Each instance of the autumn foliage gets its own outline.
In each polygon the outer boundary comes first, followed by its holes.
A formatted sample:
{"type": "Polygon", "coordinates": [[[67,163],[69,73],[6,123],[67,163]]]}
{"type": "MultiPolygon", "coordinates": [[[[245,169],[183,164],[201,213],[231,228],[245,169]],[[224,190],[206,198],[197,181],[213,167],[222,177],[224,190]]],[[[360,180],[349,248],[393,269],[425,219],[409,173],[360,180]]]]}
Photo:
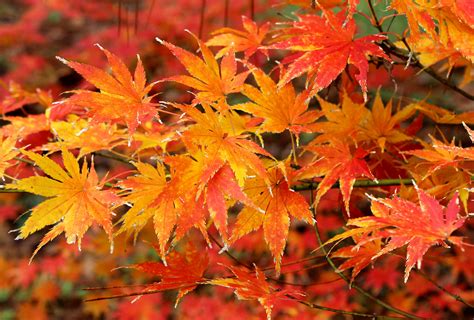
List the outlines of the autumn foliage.
{"type": "Polygon", "coordinates": [[[3,180],[0,198],[0,265],[4,271],[0,278],[0,319],[62,319],[74,308],[77,318],[118,319],[376,318],[381,317],[423,319],[468,318],[474,315],[473,223],[474,101],[472,74],[474,59],[474,7],[470,0],[434,1],[395,0],[386,2],[350,0],[212,1],[78,1],[74,2],[30,0],[0,6],[0,14],[12,17],[0,26],[0,56],[2,125],[0,129],[0,175],[3,180]]]}

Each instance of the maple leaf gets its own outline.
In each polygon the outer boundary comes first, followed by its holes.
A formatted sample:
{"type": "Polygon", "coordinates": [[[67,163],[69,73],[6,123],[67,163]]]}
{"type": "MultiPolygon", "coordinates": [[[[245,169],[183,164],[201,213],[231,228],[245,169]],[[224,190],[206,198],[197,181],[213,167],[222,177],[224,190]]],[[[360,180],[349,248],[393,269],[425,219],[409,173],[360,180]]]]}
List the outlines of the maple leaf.
{"type": "Polygon", "coordinates": [[[162,259],[166,262],[167,244],[174,229],[175,231],[174,243],[180,240],[192,227],[197,226],[208,241],[204,221],[209,214],[226,244],[227,244],[227,213],[228,205],[225,200],[229,198],[249,205],[253,205],[237,183],[234,173],[226,163],[218,158],[214,159],[208,158],[200,151],[193,153],[193,157],[183,155],[166,158],[166,163],[171,167],[172,177],[168,182],[163,164],[157,164],[157,168],[145,163],[136,163],[139,175],[128,178],[120,183],[121,187],[130,191],[123,199],[133,206],[122,218],[122,226],[118,233],[127,232],[137,233],[145,226],[149,219],[153,218],[155,232],[158,238],[158,243],[162,259]]]}
{"type": "Polygon", "coordinates": [[[322,133],[311,141],[311,145],[329,142],[335,138],[333,137],[348,138],[354,141],[358,141],[361,133],[361,128],[360,124],[366,121],[369,116],[369,112],[363,104],[356,103],[350,99],[346,92],[343,92],[342,101],[339,106],[324,100],[317,96],[318,101],[321,107],[323,115],[328,121],[319,122],[313,125],[312,128],[315,132],[322,133]]]}
{"type": "Polygon", "coordinates": [[[366,140],[375,140],[383,153],[386,143],[397,143],[413,139],[411,137],[403,133],[399,128],[400,123],[411,117],[416,111],[415,107],[412,104],[395,113],[392,117],[392,104],[390,100],[385,108],[383,102],[380,96],[380,92],[377,92],[371,111],[368,113],[366,118],[361,122],[362,131],[362,135],[361,139],[366,140]]]}
{"type": "Polygon", "coordinates": [[[205,103],[216,103],[212,105],[222,110],[228,109],[226,102],[226,95],[231,93],[240,92],[243,84],[249,73],[249,71],[237,74],[237,64],[233,49],[229,50],[222,58],[219,66],[213,54],[203,42],[193,35],[198,43],[203,59],[201,59],[195,55],[185,50],[163,40],[156,38],[161,44],[165,45],[187,70],[191,76],[183,75],[171,76],[161,81],[174,81],[200,91],[196,94],[197,101],[205,103]]]}
{"type": "Polygon", "coordinates": [[[112,191],[100,189],[105,185],[103,181],[99,182],[93,163],[89,170],[85,159],[81,171],[77,159],[69,152],[63,149],[62,154],[65,170],[52,160],[48,158],[29,151],[21,151],[38,165],[49,177],[39,176],[27,177],[5,187],[9,189],[17,189],[49,198],[32,209],[31,214],[20,229],[19,238],[23,239],[46,226],[56,224],[46,236],[35,253],[47,242],[64,232],[68,243],[73,243],[77,241],[80,249],[82,237],[92,224],[96,223],[104,229],[112,243],[112,225],[111,218],[112,212],[111,207],[120,203],[119,199],[112,191]]]}
{"type": "Polygon", "coordinates": [[[78,73],[86,80],[101,91],[97,92],[86,90],[75,90],[73,95],[60,103],[82,107],[86,109],[93,122],[99,123],[104,122],[126,124],[132,135],[140,124],[150,120],[157,116],[157,111],[154,103],[151,102],[153,96],[148,95],[155,83],[146,85],[146,77],[142,62],[139,56],[137,56],[138,60],[133,77],[127,67],[117,56],[98,45],[98,46],[106,56],[112,70],[113,76],[100,69],[93,66],[71,61],[58,57],[59,60],[73,69],[78,73]]]}
{"type": "Polygon", "coordinates": [[[409,105],[406,107],[413,107],[415,108],[435,122],[441,124],[461,124],[463,121],[470,124],[474,124],[474,111],[464,112],[460,114],[456,114],[444,108],[439,107],[435,105],[430,104],[424,101],[420,101],[409,105]]]}
{"type": "Polygon", "coordinates": [[[154,148],[159,148],[165,152],[167,151],[168,143],[178,140],[178,135],[181,130],[181,128],[163,124],[161,123],[149,121],[142,125],[142,132],[138,131],[134,133],[133,138],[135,142],[139,143],[139,145],[135,151],[136,154],[144,150],[154,148]]]}
{"type": "Polygon", "coordinates": [[[356,245],[357,248],[369,242],[385,238],[389,239],[387,245],[371,258],[373,259],[403,246],[408,245],[404,280],[407,281],[411,270],[415,265],[420,269],[423,256],[431,246],[438,244],[449,248],[447,241],[456,245],[462,246],[462,238],[450,235],[463,225],[466,218],[458,215],[460,210],[458,197],[456,193],[445,208],[435,199],[417,187],[418,200],[419,204],[401,198],[383,199],[372,198],[371,210],[374,216],[362,217],[348,220],[347,225],[356,227],[330,239],[326,244],[356,235],[360,236],[356,245]]]}
{"type": "Polygon", "coordinates": [[[356,25],[353,19],[346,20],[345,12],[335,14],[330,11],[326,11],[324,17],[313,15],[298,15],[298,21],[293,22],[292,26],[281,30],[276,43],[270,46],[271,49],[284,49],[302,52],[286,58],[283,62],[287,63],[291,62],[287,70],[283,75],[278,86],[283,86],[293,79],[307,72],[312,95],[326,87],[345,69],[347,64],[353,64],[359,71],[355,76],[365,96],[367,92],[367,76],[369,65],[367,59],[368,55],[383,58],[389,61],[391,60],[378,45],[373,42],[384,40],[386,36],[378,34],[355,39],[356,25]]]}
{"type": "Polygon", "coordinates": [[[316,197],[314,205],[316,208],[322,196],[333,186],[333,185],[339,179],[341,193],[342,193],[347,213],[350,214],[349,209],[349,203],[354,183],[356,178],[364,176],[373,180],[375,179],[364,159],[368,152],[361,148],[358,148],[353,152],[348,144],[339,140],[333,140],[329,145],[309,146],[306,149],[316,154],[321,158],[301,169],[298,174],[298,179],[306,179],[316,177],[324,176],[323,180],[318,184],[316,197]]]}
{"type": "Polygon", "coordinates": [[[239,214],[230,241],[233,242],[245,235],[263,226],[264,237],[275,260],[276,266],[276,273],[280,272],[282,254],[286,245],[290,221],[290,215],[294,217],[305,221],[314,225],[314,220],[308,204],[303,196],[289,188],[289,182],[279,167],[274,167],[269,169],[268,175],[270,180],[270,184],[266,183],[261,177],[247,180],[245,186],[244,190],[247,195],[257,207],[264,209],[264,214],[258,209],[246,206],[239,214]]]}
{"type": "Polygon", "coordinates": [[[474,130],[470,129],[464,122],[463,125],[467,132],[472,142],[474,143],[474,130]]]}
{"type": "MultiPolygon", "coordinates": [[[[341,248],[334,252],[331,256],[338,258],[345,258],[348,259],[338,266],[338,270],[343,271],[352,268],[351,283],[352,283],[357,275],[366,267],[373,262],[373,258],[382,248],[380,239],[370,242],[357,246],[349,246],[341,248]]],[[[354,235],[354,242],[358,243],[356,242],[361,238],[356,235],[354,235]]]]}
{"type": "MultiPolygon", "coordinates": [[[[239,201],[249,206],[254,206],[238,184],[234,173],[227,163],[218,158],[211,158],[202,151],[195,151],[191,157],[187,156],[177,156],[168,158],[167,163],[175,167],[183,168],[179,173],[179,186],[176,187],[182,191],[184,202],[190,203],[191,207],[198,203],[202,209],[207,210],[226,246],[228,243],[227,218],[227,212],[229,204],[225,203],[227,199],[231,199],[235,201],[239,201]]],[[[178,226],[176,231],[178,239],[182,237],[189,227],[193,225],[194,217],[190,218],[190,214],[182,214],[182,218],[179,219],[178,226]]],[[[198,213],[202,210],[190,210],[198,213]]]]}
{"type": "Polygon", "coordinates": [[[21,108],[26,105],[31,104],[37,103],[46,108],[50,107],[53,101],[52,100],[51,93],[38,89],[34,93],[24,89],[21,85],[11,80],[8,85],[8,89],[9,95],[3,98],[0,104],[1,112],[3,114],[14,111],[21,108]]]}
{"type": "MultiPolygon", "coordinates": [[[[135,269],[153,276],[157,276],[161,278],[159,282],[149,284],[141,291],[136,293],[139,295],[154,292],[158,292],[168,290],[179,289],[175,305],[176,306],[183,297],[188,293],[193,291],[197,286],[205,280],[203,275],[209,264],[209,259],[207,251],[199,250],[188,240],[183,254],[173,251],[168,256],[168,263],[165,265],[159,262],[145,262],[125,267],[135,269]]],[[[154,245],[156,251],[160,253],[160,249],[154,245]]]]}
{"type": "Polygon", "coordinates": [[[196,124],[188,126],[189,129],[183,133],[183,141],[190,150],[194,145],[198,145],[205,149],[207,154],[214,155],[227,162],[235,174],[240,186],[243,184],[247,176],[247,172],[252,171],[265,178],[267,173],[261,159],[256,155],[258,154],[269,157],[273,157],[267,151],[249,139],[249,135],[244,132],[248,131],[243,117],[230,110],[228,112],[217,114],[212,110],[210,106],[203,104],[204,113],[193,106],[181,105],[175,105],[196,122],[196,124]]]}
{"type": "Polygon", "coordinates": [[[405,151],[403,153],[415,156],[423,160],[422,164],[429,166],[427,172],[424,178],[443,168],[451,167],[458,168],[462,168],[465,160],[474,160],[474,147],[466,148],[458,147],[454,145],[454,141],[447,145],[431,136],[431,144],[425,144],[425,149],[405,151]]]}
{"type": "Polygon", "coordinates": [[[260,90],[250,85],[245,84],[243,88],[242,93],[253,101],[234,106],[235,109],[241,110],[264,119],[259,130],[266,132],[278,133],[287,130],[298,136],[302,132],[306,132],[310,131],[311,126],[320,116],[320,112],[312,110],[308,112],[309,96],[307,90],[297,95],[292,84],[289,83],[279,89],[274,81],[260,69],[253,68],[252,71],[260,90]]]}
{"type": "Polygon", "coordinates": [[[30,135],[44,131],[50,131],[50,122],[43,113],[37,115],[29,115],[26,117],[13,116],[9,116],[3,117],[3,120],[9,121],[10,123],[0,128],[2,136],[16,136],[19,141],[26,138],[30,135]]]}
{"type": "Polygon", "coordinates": [[[50,123],[51,130],[59,141],[48,143],[38,148],[40,149],[54,152],[65,148],[74,149],[79,148],[79,158],[90,153],[101,150],[108,150],[125,143],[126,137],[124,130],[117,129],[116,125],[111,125],[103,123],[91,123],[84,119],[80,119],[75,115],[69,115],[66,121],[54,121],[50,123]]]}
{"type": "Polygon", "coordinates": [[[154,221],[155,231],[157,235],[161,256],[165,257],[166,245],[176,223],[177,213],[174,204],[175,197],[172,197],[169,186],[167,182],[165,168],[163,164],[157,163],[156,168],[149,164],[138,162],[134,164],[138,171],[139,175],[130,177],[120,182],[119,186],[130,191],[123,200],[132,206],[121,218],[122,225],[118,232],[119,234],[126,231],[133,232],[136,236],[139,232],[146,224],[151,217],[154,221]],[[157,200],[160,199],[159,204],[157,200]]]}
{"type": "Polygon", "coordinates": [[[406,15],[410,31],[410,43],[415,43],[420,40],[425,42],[424,37],[429,36],[438,46],[442,47],[441,52],[448,50],[454,50],[467,59],[474,63],[474,34],[472,14],[473,10],[464,0],[459,1],[455,0],[447,1],[434,5],[428,1],[424,1],[394,0],[389,6],[400,13],[406,15]]]}
{"type": "Polygon", "coordinates": [[[268,57],[268,53],[266,48],[260,48],[270,28],[270,23],[267,22],[259,27],[255,22],[245,16],[242,16],[242,25],[245,31],[242,31],[226,27],[217,30],[212,33],[213,37],[205,43],[208,46],[223,46],[223,48],[217,52],[216,57],[217,59],[232,51],[239,52],[243,51],[246,59],[248,59],[259,50],[268,57]]]}
{"type": "Polygon", "coordinates": [[[6,169],[12,166],[11,160],[15,159],[15,158],[19,153],[19,152],[15,147],[17,140],[15,136],[11,136],[4,138],[0,136],[0,178],[3,178],[6,169]]]}
{"type": "Polygon", "coordinates": [[[248,205],[252,205],[251,202],[243,192],[238,184],[237,184],[235,176],[233,172],[228,165],[221,165],[213,174],[206,177],[205,175],[201,175],[201,185],[199,189],[203,189],[204,184],[207,186],[205,196],[206,204],[211,216],[225,243],[227,243],[227,206],[225,200],[225,196],[231,196],[232,198],[248,205]]]}
{"type": "Polygon", "coordinates": [[[271,319],[272,309],[279,299],[287,299],[288,295],[294,296],[295,295],[303,296],[304,294],[299,291],[287,289],[277,290],[271,286],[269,284],[266,280],[265,274],[255,266],[255,272],[249,272],[249,270],[232,266],[226,266],[233,273],[235,277],[220,278],[207,281],[206,283],[213,285],[225,287],[233,289],[239,300],[256,300],[265,308],[267,319],[271,319]]]}
{"type": "Polygon", "coordinates": [[[424,32],[428,33],[429,37],[436,38],[437,35],[435,29],[436,25],[429,13],[428,8],[424,8],[418,5],[410,0],[393,0],[390,5],[390,8],[395,10],[405,15],[411,32],[410,36],[415,40],[420,38],[424,34],[420,30],[420,26],[424,32]]]}
{"type": "Polygon", "coordinates": [[[460,54],[451,44],[445,45],[440,44],[440,40],[427,37],[418,38],[410,36],[403,43],[402,41],[394,43],[394,45],[403,50],[407,50],[407,44],[411,51],[416,54],[417,60],[425,67],[429,67],[439,62],[445,61],[439,71],[446,69],[448,76],[455,67],[465,67],[463,79],[459,85],[461,87],[467,84],[472,80],[471,75],[471,62],[460,54]]]}

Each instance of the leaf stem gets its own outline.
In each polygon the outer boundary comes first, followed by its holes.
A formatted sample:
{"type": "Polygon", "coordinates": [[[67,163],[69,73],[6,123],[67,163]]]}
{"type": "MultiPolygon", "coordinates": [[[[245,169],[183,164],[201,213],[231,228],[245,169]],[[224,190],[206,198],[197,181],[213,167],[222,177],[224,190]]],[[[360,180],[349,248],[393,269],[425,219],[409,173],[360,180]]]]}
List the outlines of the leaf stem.
{"type": "Polygon", "coordinates": [[[34,162],[24,158],[18,157],[14,157],[14,159],[19,161],[22,162],[26,163],[33,166],[36,164],[34,162]]]}
{"type": "Polygon", "coordinates": [[[109,152],[101,151],[97,151],[93,153],[95,154],[95,155],[114,160],[130,165],[130,161],[133,161],[133,159],[127,157],[119,153],[110,151],[109,152]]]}

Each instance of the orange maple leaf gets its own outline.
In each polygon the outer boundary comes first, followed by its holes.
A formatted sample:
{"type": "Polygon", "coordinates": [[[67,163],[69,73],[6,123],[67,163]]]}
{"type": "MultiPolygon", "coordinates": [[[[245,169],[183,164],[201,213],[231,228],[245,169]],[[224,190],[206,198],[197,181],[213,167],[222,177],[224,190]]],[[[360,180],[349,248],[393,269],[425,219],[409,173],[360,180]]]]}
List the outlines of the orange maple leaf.
{"type": "Polygon", "coordinates": [[[177,220],[177,215],[174,195],[172,198],[172,191],[167,181],[164,164],[158,163],[156,168],[149,164],[139,162],[134,164],[137,169],[139,174],[135,176],[131,176],[120,182],[119,186],[127,190],[124,199],[125,202],[130,204],[131,208],[121,217],[122,226],[117,233],[128,232],[133,232],[136,236],[152,217],[153,219],[161,254],[164,259],[167,244],[177,220]],[[158,204],[157,198],[161,200],[158,204]]]}
{"type": "Polygon", "coordinates": [[[330,144],[326,145],[312,146],[308,146],[306,149],[316,154],[321,158],[299,170],[298,179],[306,179],[316,177],[324,176],[323,180],[318,184],[316,197],[314,205],[316,207],[322,197],[333,185],[338,179],[340,183],[340,189],[343,196],[346,211],[349,215],[349,203],[354,183],[356,178],[364,176],[370,179],[375,179],[364,159],[368,152],[361,148],[358,148],[352,152],[350,146],[346,143],[339,140],[333,140],[330,144]]]}
{"type": "Polygon", "coordinates": [[[283,86],[293,79],[307,72],[312,95],[316,93],[327,86],[350,64],[354,65],[359,71],[355,76],[365,96],[367,92],[367,75],[369,67],[367,55],[383,58],[390,61],[390,59],[378,45],[373,42],[384,40],[386,36],[378,34],[355,39],[356,25],[353,19],[347,19],[343,11],[336,14],[326,10],[324,16],[310,15],[304,15],[298,16],[298,21],[293,22],[292,26],[281,30],[277,42],[268,48],[275,49],[284,49],[302,52],[291,56],[285,59],[284,63],[291,63],[281,79],[279,85],[283,86]]]}
{"type": "Polygon", "coordinates": [[[117,126],[104,123],[96,123],[82,119],[72,114],[68,116],[66,121],[51,121],[51,131],[55,134],[57,141],[48,143],[43,145],[37,149],[53,152],[61,150],[62,148],[75,149],[79,149],[79,158],[90,153],[101,150],[109,150],[117,146],[125,144],[127,137],[124,131],[117,128],[117,126]]]}
{"type": "Polygon", "coordinates": [[[370,259],[375,259],[380,256],[403,246],[408,245],[404,280],[407,281],[411,270],[416,264],[419,270],[424,255],[430,247],[437,244],[449,247],[447,241],[456,245],[462,246],[462,238],[450,235],[463,225],[466,218],[458,215],[460,210],[458,197],[456,193],[445,208],[435,199],[417,187],[419,204],[396,197],[392,199],[380,199],[372,198],[371,208],[373,216],[364,217],[348,220],[347,225],[356,227],[330,239],[326,244],[357,235],[359,236],[356,249],[369,242],[384,238],[389,239],[387,245],[370,259]]]}
{"type": "Polygon", "coordinates": [[[268,58],[268,53],[266,48],[260,48],[270,28],[270,23],[268,22],[259,27],[254,21],[245,16],[242,16],[242,25],[245,31],[242,31],[226,27],[217,30],[212,33],[213,37],[205,43],[208,46],[221,46],[225,47],[216,54],[217,59],[234,50],[238,52],[244,51],[245,59],[248,59],[260,49],[262,53],[264,53],[268,58]]]}
{"type": "MultiPolygon", "coordinates": [[[[197,286],[205,280],[203,276],[209,264],[209,258],[206,250],[199,250],[188,241],[182,254],[175,251],[168,254],[168,263],[165,265],[159,262],[145,262],[132,265],[124,268],[131,268],[148,274],[152,276],[159,277],[161,281],[150,284],[147,284],[144,289],[136,293],[138,295],[175,289],[179,289],[175,304],[175,307],[183,297],[188,293],[194,290],[197,286]]],[[[154,245],[156,251],[160,253],[160,249],[154,245]]]]}
{"type": "Polygon", "coordinates": [[[45,237],[33,255],[47,242],[64,232],[68,243],[73,243],[77,241],[80,249],[82,238],[91,225],[95,223],[101,226],[108,235],[112,243],[112,225],[111,218],[113,206],[121,203],[119,198],[110,190],[101,190],[104,184],[103,180],[100,183],[92,163],[89,171],[85,159],[81,171],[77,159],[69,152],[63,149],[62,154],[65,170],[52,160],[48,158],[29,151],[21,151],[32,160],[50,177],[36,176],[25,178],[5,187],[12,189],[17,189],[49,198],[32,209],[30,215],[20,230],[19,238],[23,239],[46,226],[56,224],[53,228],[45,237]]]}
{"type": "Polygon", "coordinates": [[[474,18],[472,18],[474,10],[473,6],[465,0],[449,0],[434,4],[430,1],[395,0],[390,3],[391,8],[406,16],[410,32],[409,42],[416,43],[421,40],[423,43],[426,36],[432,39],[437,45],[441,47],[441,52],[447,52],[451,51],[456,52],[472,62],[474,61],[474,18]]]}
{"type": "Polygon", "coordinates": [[[406,107],[413,107],[415,108],[435,122],[441,124],[460,124],[464,122],[471,124],[474,124],[474,111],[464,112],[460,114],[456,114],[451,111],[445,109],[428,103],[424,101],[420,101],[409,105],[406,107]]]}
{"type": "MultiPolygon", "coordinates": [[[[27,90],[21,85],[11,80],[8,84],[8,96],[2,97],[2,101],[0,103],[1,114],[4,115],[7,113],[17,110],[28,104],[32,104],[36,103],[40,104],[43,108],[49,108],[52,104],[53,100],[50,92],[41,90],[42,89],[37,88],[35,92],[31,92],[27,90]]],[[[5,85],[2,80],[0,83],[3,87],[5,85]]]]}
{"type": "Polygon", "coordinates": [[[423,160],[420,164],[426,165],[428,168],[424,178],[443,168],[451,167],[462,168],[466,160],[474,160],[474,147],[466,148],[459,147],[454,145],[454,141],[447,145],[431,136],[431,145],[425,144],[425,149],[405,151],[402,153],[412,155],[423,160]]]}
{"type": "Polygon", "coordinates": [[[231,110],[219,114],[213,111],[210,106],[203,104],[204,112],[199,111],[196,107],[184,105],[174,105],[189,116],[196,124],[188,126],[189,129],[183,133],[183,141],[190,151],[197,145],[204,149],[208,155],[213,155],[227,162],[235,174],[239,185],[243,185],[249,171],[251,171],[265,178],[267,173],[262,161],[257,155],[258,154],[269,157],[273,157],[267,151],[254,142],[249,139],[249,134],[246,133],[247,127],[243,117],[231,110]]]}
{"type": "Polygon", "coordinates": [[[302,132],[306,132],[311,131],[311,125],[320,117],[321,113],[317,111],[313,110],[308,111],[309,95],[306,90],[297,95],[292,84],[288,83],[279,89],[274,81],[260,69],[253,68],[252,71],[260,90],[250,85],[245,84],[243,88],[242,93],[253,101],[234,106],[235,109],[241,110],[264,119],[259,130],[266,132],[278,133],[287,130],[298,136],[302,132]]]}
{"type": "Polygon", "coordinates": [[[197,101],[211,104],[221,110],[225,110],[229,108],[226,102],[226,96],[231,93],[240,92],[243,84],[249,73],[248,71],[237,74],[237,64],[233,50],[231,48],[222,58],[219,66],[213,54],[207,46],[199,39],[193,35],[198,43],[203,59],[201,59],[195,55],[185,50],[158,38],[155,39],[167,47],[186,69],[191,76],[183,75],[171,76],[161,81],[174,81],[200,91],[196,95],[197,101]]]}
{"type": "Polygon", "coordinates": [[[211,158],[202,151],[197,150],[191,156],[181,156],[169,157],[166,162],[176,168],[183,168],[178,172],[179,178],[177,187],[181,192],[183,201],[183,205],[187,210],[182,210],[183,212],[178,220],[177,232],[177,239],[180,239],[189,228],[198,222],[195,218],[200,217],[200,220],[204,219],[203,213],[209,215],[220,234],[225,244],[228,245],[227,216],[227,212],[229,205],[226,200],[239,201],[249,206],[253,206],[253,204],[243,191],[237,182],[236,177],[229,164],[218,158],[211,158]],[[188,211],[192,207],[198,205],[202,208],[188,211]],[[195,211],[198,215],[190,213],[195,211]]]}
{"type": "Polygon", "coordinates": [[[181,155],[166,158],[166,164],[170,166],[171,179],[167,181],[164,164],[158,164],[156,168],[149,164],[141,163],[136,163],[139,175],[127,178],[119,184],[129,191],[123,200],[133,205],[122,218],[122,226],[118,233],[127,231],[137,234],[152,217],[162,259],[166,262],[165,257],[168,248],[167,244],[174,230],[175,234],[173,241],[177,242],[193,227],[197,227],[208,241],[205,224],[207,216],[211,217],[225,244],[227,244],[227,213],[228,205],[225,200],[230,199],[252,206],[251,202],[242,191],[236,180],[234,173],[225,162],[218,158],[210,159],[201,151],[197,151],[191,156],[181,155]]]}
{"type": "Polygon", "coordinates": [[[247,195],[260,210],[253,207],[245,207],[239,214],[230,241],[233,242],[245,235],[258,229],[263,226],[264,237],[275,260],[277,273],[280,272],[281,259],[287,240],[290,221],[290,215],[307,222],[313,224],[314,220],[308,204],[303,196],[289,188],[289,182],[279,167],[274,167],[269,169],[268,173],[270,181],[269,185],[260,177],[247,180],[245,186],[244,190],[247,195]]]}
{"type": "MultiPolygon", "coordinates": [[[[338,266],[339,271],[343,271],[352,268],[351,283],[359,273],[366,267],[373,262],[373,258],[382,248],[380,239],[360,245],[349,246],[341,248],[331,254],[332,257],[339,258],[343,258],[348,259],[338,266]]],[[[360,237],[356,235],[353,236],[355,242],[357,243],[360,237]]]]}
{"type": "Polygon", "coordinates": [[[126,124],[131,134],[135,131],[140,124],[150,120],[157,116],[157,111],[154,103],[151,102],[153,96],[148,95],[155,83],[146,85],[146,78],[144,69],[139,55],[133,78],[130,72],[124,63],[115,55],[98,45],[106,56],[112,70],[113,76],[98,68],[88,65],[63,59],[64,58],[56,57],[61,61],[76,71],[86,80],[101,91],[97,92],[86,90],[75,90],[73,95],[60,103],[69,104],[85,108],[93,121],[99,123],[106,122],[126,124]]]}
{"type": "Polygon", "coordinates": [[[392,101],[388,102],[386,107],[384,107],[383,102],[380,96],[380,92],[377,92],[372,108],[367,114],[366,118],[361,121],[361,140],[371,140],[375,141],[383,152],[387,143],[393,144],[413,139],[400,130],[400,123],[411,117],[417,111],[413,105],[409,105],[396,113],[392,116],[392,101]]]}
{"type": "Polygon", "coordinates": [[[255,266],[255,273],[245,269],[231,266],[226,267],[233,273],[235,277],[220,278],[207,281],[206,283],[233,289],[239,300],[257,300],[264,308],[266,312],[268,320],[270,320],[273,307],[279,299],[287,299],[287,295],[296,296],[294,295],[305,296],[301,291],[287,289],[277,290],[271,286],[269,284],[266,280],[265,274],[255,266]]]}
{"type": "Polygon", "coordinates": [[[43,114],[36,115],[28,115],[27,117],[13,116],[6,116],[1,119],[11,122],[10,123],[1,127],[0,130],[1,134],[6,137],[12,136],[16,136],[18,140],[22,140],[30,135],[43,131],[50,131],[50,122],[48,118],[43,114]]]}
{"type": "Polygon", "coordinates": [[[312,141],[310,145],[322,143],[326,143],[337,137],[341,139],[350,139],[357,142],[361,134],[361,128],[360,124],[366,121],[369,116],[369,111],[365,108],[364,104],[354,103],[345,91],[343,93],[340,105],[336,105],[324,100],[317,96],[318,101],[321,107],[323,114],[327,121],[318,122],[312,126],[313,130],[321,134],[316,137],[312,141]]]}

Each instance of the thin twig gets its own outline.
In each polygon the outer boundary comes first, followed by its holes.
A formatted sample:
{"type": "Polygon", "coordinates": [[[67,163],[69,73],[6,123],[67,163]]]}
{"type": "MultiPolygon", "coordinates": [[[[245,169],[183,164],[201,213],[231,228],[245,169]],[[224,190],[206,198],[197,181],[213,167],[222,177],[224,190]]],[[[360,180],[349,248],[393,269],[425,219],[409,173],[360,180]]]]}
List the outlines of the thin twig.
{"type": "Polygon", "coordinates": [[[229,14],[229,0],[225,0],[224,7],[224,27],[227,27],[228,26],[229,14]]]}
{"type": "Polygon", "coordinates": [[[252,20],[255,21],[255,2],[254,0],[250,0],[250,15],[252,20]]]}
{"type": "Polygon", "coordinates": [[[474,306],[465,300],[460,296],[451,292],[439,284],[434,280],[430,278],[427,274],[420,270],[415,269],[418,274],[419,274],[439,289],[456,300],[457,301],[463,304],[469,308],[474,309],[474,306]]]}
{"type": "Polygon", "coordinates": [[[311,308],[316,309],[332,312],[336,313],[349,315],[361,317],[365,317],[375,319],[402,319],[399,317],[381,316],[373,314],[368,314],[356,312],[348,311],[337,309],[332,308],[319,305],[309,302],[298,299],[290,295],[285,295],[288,297],[293,300],[297,301],[299,303],[307,306],[311,308]]]}
{"type": "Polygon", "coordinates": [[[130,164],[130,161],[134,160],[118,153],[109,152],[101,151],[97,151],[93,153],[95,154],[95,155],[110,159],[118,161],[126,164],[130,164]]]}
{"type": "Polygon", "coordinates": [[[379,30],[379,32],[383,33],[384,32],[382,27],[375,12],[375,10],[374,8],[371,0],[367,0],[368,4],[370,10],[375,23],[375,27],[379,30]]]}
{"type": "Polygon", "coordinates": [[[18,157],[14,157],[14,159],[19,161],[22,162],[26,163],[33,166],[36,164],[32,161],[24,158],[18,157]]]}
{"type": "Polygon", "coordinates": [[[201,2],[200,19],[199,32],[198,34],[200,39],[202,39],[204,27],[205,14],[206,10],[206,4],[207,6],[206,0],[202,0],[201,2]]]}

